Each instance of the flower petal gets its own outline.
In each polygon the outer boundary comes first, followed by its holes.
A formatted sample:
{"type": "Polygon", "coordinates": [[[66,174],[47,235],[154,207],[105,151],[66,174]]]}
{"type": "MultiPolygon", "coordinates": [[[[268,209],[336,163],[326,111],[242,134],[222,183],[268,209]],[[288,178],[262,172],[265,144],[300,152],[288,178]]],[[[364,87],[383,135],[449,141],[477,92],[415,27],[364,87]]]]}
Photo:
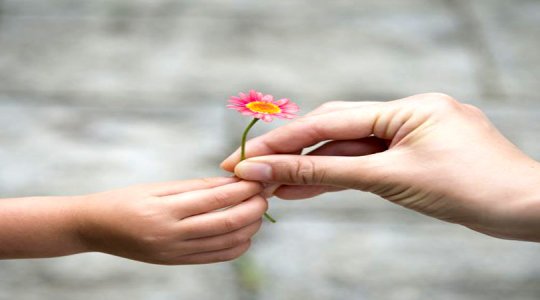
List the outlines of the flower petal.
{"type": "Polygon", "coordinates": [[[268,94],[266,95],[264,95],[261,100],[265,102],[273,102],[274,99],[272,95],[268,94]]]}
{"type": "Polygon", "coordinates": [[[248,94],[243,93],[239,93],[240,96],[242,100],[245,100],[243,101],[249,102],[250,100],[250,98],[248,94]]]}
{"type": "Polygon", "coordinates": [[[281,107],[282,111],[283,112],[290,113],[294,113],[299,111],[299,107],[295,104],[289,103],[286,105],[281,107]]]}
{"type": "Polygon", "coordinates": [[[272,115],[263,115],[262,120],[265,122],[271,122],[273,120],[272,115]]]}
{"type": "Polygon", "coordinates": [[[293,114],[281,114],[281,116],[285,119],[292,119],[298,116],[295,115],[293,114]]]}
{"type": "Polygon", "coordinates": [[[269,94],[264,94],[253,89],[246,93],[241,92],[236,96],[232,96],[229,98],[227,108],[236,110],[243,115],[249,116],[260,119],[266,122],[271,122],[274,118],[287,119],[291,119],[297,116],[295,113],[299,111],[299,107],[295,103],[290,101],[290,99],[286,98],[275,100],[273,96],[269,94]],[[264,105],[272,106],[276,109],[263,110],[264,105]],[[249,104],[253,102],[264,102],[262,103],[257,103],[253,108],[249,104]],[[254,108],[258,106],[258,110],[254,108]]]}
{"type": "Polygon", "coordinates": [[[245,106],[245,103],[241,102],[238,102],[230,100],[228,106],[245,106]]]}
{"type": "Polygon", "coordinates": [[[282,98],[284,99],[280,99],[274,102],[274,104],[279,105],[277,106],[282,106],[287,104],[290,100],[286,98],[282,98]]]}
{"type": "Polygon", "coordinates": [[[257,91],[253,90],[250,90],[249,94],[249,98],[250,102],[255,101],[257,101],[258,97],[258,95],[257,91]]]}

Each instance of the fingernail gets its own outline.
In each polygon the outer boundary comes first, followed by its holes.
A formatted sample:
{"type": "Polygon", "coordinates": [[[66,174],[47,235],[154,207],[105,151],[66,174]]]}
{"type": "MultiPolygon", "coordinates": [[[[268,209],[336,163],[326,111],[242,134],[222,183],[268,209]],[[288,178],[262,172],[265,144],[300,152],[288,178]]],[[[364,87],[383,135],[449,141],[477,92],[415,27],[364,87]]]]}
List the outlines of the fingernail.
{"type": "Polygon", "coordinates": [[[236,166],[235,170],[235,174],[241,178],[246,180],[263,181],[270,181],[272,178],[272,169],[270,165],[264,163],[252,162],[242,162],[236,166]]]}
{"type": "Polygon", "coordinates": [[[225,167],[225,162],[224,161],[220,163],[220,168],[226,171],[228,171],[225,167]]]}

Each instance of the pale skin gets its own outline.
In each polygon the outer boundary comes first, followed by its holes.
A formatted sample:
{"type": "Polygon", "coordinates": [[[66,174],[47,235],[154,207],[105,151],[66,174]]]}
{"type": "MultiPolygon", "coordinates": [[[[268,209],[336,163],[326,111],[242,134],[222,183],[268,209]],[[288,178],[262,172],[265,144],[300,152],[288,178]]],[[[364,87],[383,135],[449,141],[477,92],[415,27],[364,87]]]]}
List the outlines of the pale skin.
{"type": "Polygon", "coordinates": [[[210,178],[204,179],[143,185],[83,196],[0,199],[0,259],[53,257],[86,252],[101,252],[149,263],[171,265],[212,263],[233,260],[249,249],[251,238],[261,227],[261,218],[267,207],[267,201],[259,195],[263,189],[261,184],[230,178],[210,178]]]}
{"type": "Polygon", "coordinates": [[[501,134],[478,108],[458,101],[444,94],[423,94],[388,102],[329,102],[303,117],[248,142],[247,160],[240,163],[238,151],[224,161],[221,166],[241,178],[276,184],[275,195],[285,199],[299,199],[311,197],[325,192],[346,189],[355,189],[374,193],[392,202],[442,220],[463,225],[482,233],[501,238],[540,242],[540,163],[527,156],[501,134]],[[322,142],[328,142],[306,155],[299,155],[303,149],[322,142]]]}
{"type": "Polygon", "coordinates": [[[267,208],[267,201],[259,195],[263,189],[257,181],[280,184],[274,194],[285,199],[307,198],[326,192],[351,188],[371,192],[397,204],[443,220],[464,225],[474,230],[496,237],[540,242],[540,164],[526,155],[501,135],[480,110],[441,94],[425,94],[388,102],[330,102],[304,117],[249,142],[246,161],[239,163],[239,152],[232,154],[221,166],[249,182],[227,177],[143,185],[90,195],[79,196],[0,199],[0,259],[53,257],[86,252],[101,252],[150,263],[170,265],[210,263],[236,259],[249,248],[251,239],[261,226],[261,218],[267,208]],[[307,155],[297,155],[305,148],[323,141],[328,142],[307,155]]]}

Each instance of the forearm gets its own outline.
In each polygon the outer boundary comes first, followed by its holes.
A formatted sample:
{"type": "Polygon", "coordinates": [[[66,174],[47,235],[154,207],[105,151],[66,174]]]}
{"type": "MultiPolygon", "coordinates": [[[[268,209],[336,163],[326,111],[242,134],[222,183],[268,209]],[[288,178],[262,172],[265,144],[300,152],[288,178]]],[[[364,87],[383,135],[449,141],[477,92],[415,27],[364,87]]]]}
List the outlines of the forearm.
{"type": "Polygon", "coordinates": [[[78,222],[78,217],[81,198],[77,197],[30,197],[24,198],[0,199],[0,259],[54,257],[84,252],[84,247],[77,234],[78,222]]]}

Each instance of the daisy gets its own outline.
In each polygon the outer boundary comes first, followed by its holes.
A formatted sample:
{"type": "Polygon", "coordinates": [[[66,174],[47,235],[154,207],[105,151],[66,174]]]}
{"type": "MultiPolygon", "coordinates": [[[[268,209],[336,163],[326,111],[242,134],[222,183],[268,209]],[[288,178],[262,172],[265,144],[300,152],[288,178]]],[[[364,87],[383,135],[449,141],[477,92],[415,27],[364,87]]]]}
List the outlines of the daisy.
{"type": "MultiPolygon", "coordinates": [[[[247,135],[256,122],[260,120],[267,122],[271,122],[275,118],[286,119],[290,119],[294,118],[299,110],[297,105],[286,98],[275,100],[272,95],[265,95],[262,93],[252,90],[247,94],[243,93],[239,93],[239,96],[230,96],[228,108],[236,110],[242,114],[248,116],[252,116],[253,120],[247,126],[242,135],[241,144],[241,153],[240,162],[246,158],[245,153],[247,135]]],[[[274,223],[276,222],[268,213],[264,213],[265,217],[270,221],[274,223]]]]}
{"type": "Polygon", "coordinates": [[[247,94],[243,93],[239,93],[239,96],[234,96],[230,97],[229,102],[230,104],[226,107],[239,111],[242,115],[251,116],[255,118],[260,119],[266,122],[270,122],[274,119],[272,118],[291,119],[297,116],[294,114],[300,110],[297,105],[286,98],[275,100],[272,95],[264,95],[263,93],[252,90],[247,94]]]}

